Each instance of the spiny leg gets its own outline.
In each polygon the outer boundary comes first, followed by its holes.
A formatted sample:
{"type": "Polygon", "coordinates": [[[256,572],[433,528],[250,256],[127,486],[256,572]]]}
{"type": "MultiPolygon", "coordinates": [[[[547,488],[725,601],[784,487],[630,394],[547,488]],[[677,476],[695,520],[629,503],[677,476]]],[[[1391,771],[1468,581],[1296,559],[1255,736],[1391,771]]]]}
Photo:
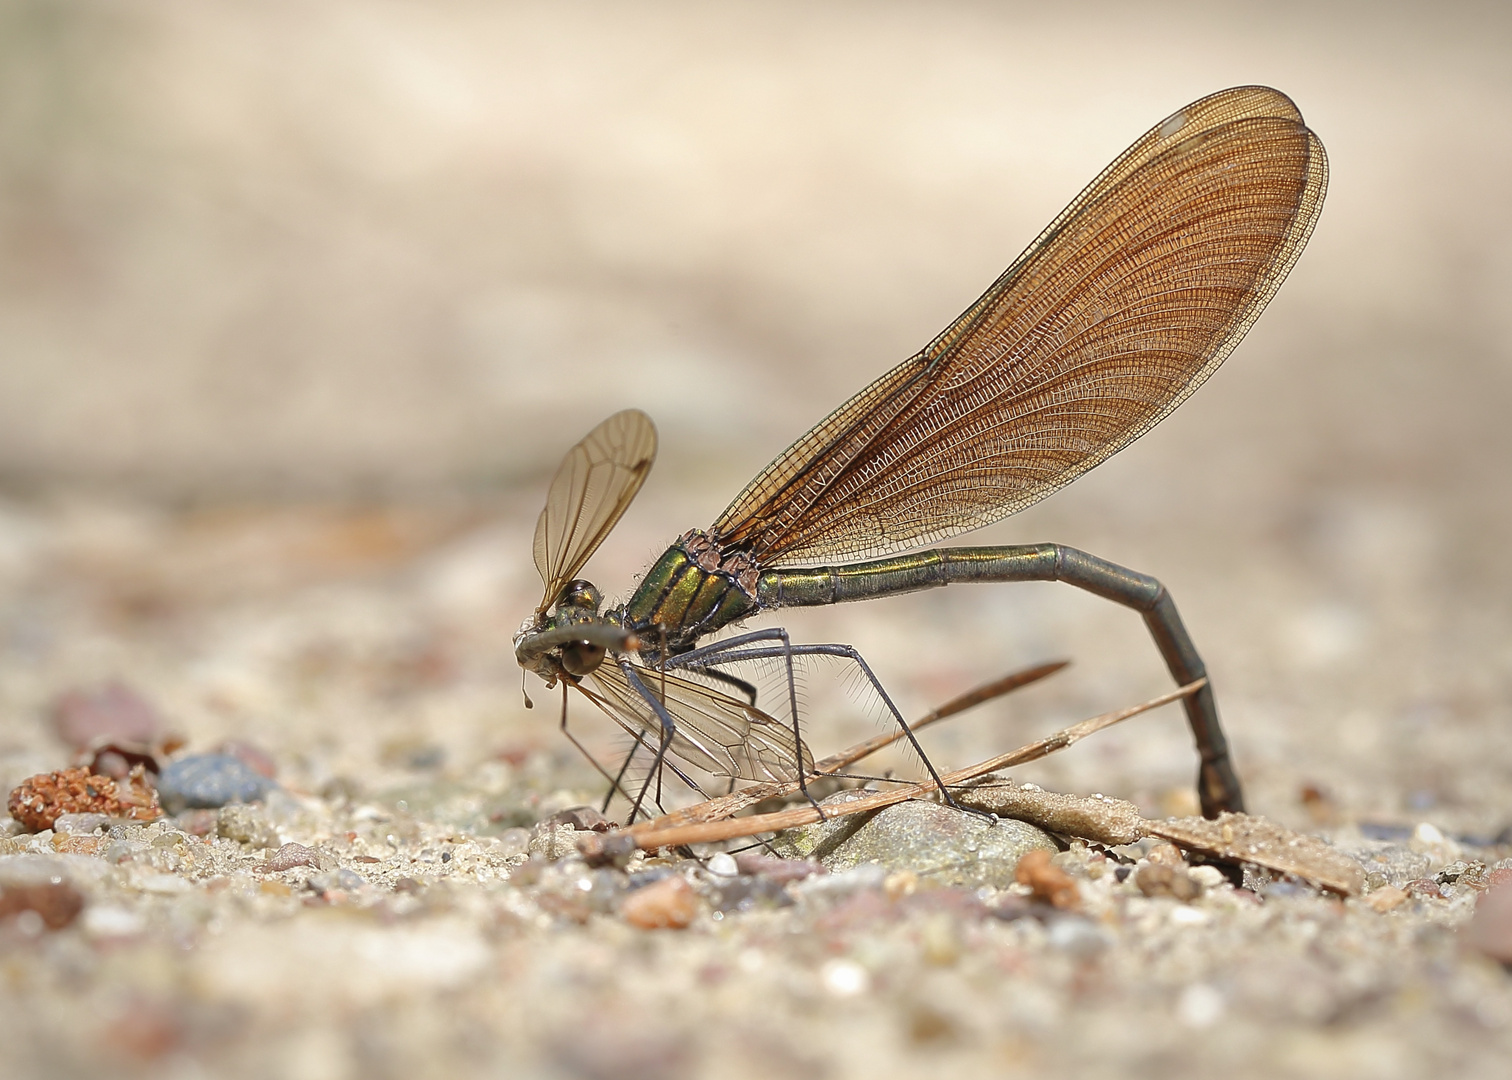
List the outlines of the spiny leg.
{"type": "Polygon", "coordinates": [[[621,785],[636,753],[641,749],[645,742],[645,732],[636,732],[632,746],[625,756],[620,767],[611,781],[611,785],[605,796],[600,812],[606,815],[614,795],[618,793],[625,797],[627,803],[632,801],[628,793],[624,791],[621,785]]]}
{"type": "MultiPolygon", "coordinates": [[[[790,684],[792,679],[792,656],[823,655],[852,660],[868,680],[923,763],[949,805],[960,808],[941,781],[938,773],[907,722],[859,651],[847,644],[812,644],[792,645],[784,628],[774,628],[749,632],[678,656],[671,662],[676,666],[704,667],[747,660],[782,658],[788,666],[790,684]],[[782,641],[782,647],[749,647],[758,642],[773,639],[782,641]]],[[[799,737],[796,720],[796,699],[794,699],[795,739],[799,737]]],[[[800,780],[800,786],[807,797],[807,790],[800,780]]]]}
{"type": "MultiPolygon", "coordinates": [[[[617,774],[612,777],[597,759],[575,736],[568,728],[568,707],[567,680],[563,678],[562,685],[563,695],[561,716],[559,730],[579,751],[602,777],[610,783],[610,788],[606,795],[601,813],[606,813],[609,803],[616,792],[629,799],[628,794],[619,786],[629,762],[628,758],[617,774]]],[[[640,736],[636,742],[639,747],[640,736]]]]}
{"type": "Polygon", "coordinates": [[[746,698],[748,704],[755,707],[757,703],[758,693],[757,688],[751,683],[725,672],[710,668],[711,669],[701,669],[700,673],[736,691],[746,698]]]}
{"type": "MultiPolygon", "coordinates": [[[[662,760],[660,766],[653,765],[652,771],[648,771],[646,780],[638,797],[632,797],[624,786],[624,780],[632,765],[636,755],[646,745],[647,733],[643,731],[633,732],[634,740],[615,775],[612,779],[593,758],[589,758],[611,784],[601,807],[601,813],[607,814],[614,795],[619,793],[633,807],[631,820],[626,824],[633,824],[635,813],[644,798],[653,771],[659,776],[659,768],[663,767],[671,769],[675,776],[700,798],[707,799],[708,795],[701,786],[671,760],[662,760]]],[[[648,691],[643,682],[639,682],[634,686],[639,694],[656,708],[656,700],[648,691]]],[[[661,801],[659,783],[658,792],[653,801],[662,814],[667,812],[661,801]]]]}
{"type": "Polygon", "coordinates": [[[654,777],[659,778],[671,741],[676,729],[674,720],[662,700],[648,688],[628,660],[620,659],[619,664],[629,683],[651,707],[662,727],[661,737],[651,767],[632,806],[628,824],[634,823],[654,777]]]}
{"type": "Polygon", "coordinates": [[[689,668],[710,674],[719,661],[708,662],[712,658],[752,642],[778,640],[783,644],[771,654],[783,658],[787,680],[790,714],[794,740],[794,751],[796,758],[796,775],[801,793],[823,818],[823,809],[808,790],[806,769],[803,760],[803,746],[796,691],[796,679],[793,660],[794,651],[787,631],[781,627],[749,632],[663,660],[664,664],[679,668],[689,668]]]}

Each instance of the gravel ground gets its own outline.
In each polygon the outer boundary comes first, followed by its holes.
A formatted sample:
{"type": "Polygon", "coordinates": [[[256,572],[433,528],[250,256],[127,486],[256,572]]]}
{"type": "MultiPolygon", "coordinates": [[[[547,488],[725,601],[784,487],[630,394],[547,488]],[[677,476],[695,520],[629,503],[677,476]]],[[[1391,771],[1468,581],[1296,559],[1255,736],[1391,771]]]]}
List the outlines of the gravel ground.
{"type": "MultiPolygon", "coordinates": [[[[932,1074],[1502,1076],[1512,1040],[1506,877],[1512,809],[1512,317],[1511,21],[1496,5],[1273,6],[932,4],[537,6],[392,1],[212,8],[75,1],[8,4],[0,50],[0,787],[86,760],[122,775],[149,753],[180,763],[162,793],[175,815],[153,823],[64,819],[53,830],[0,835],[0,1070],[9,1075],[635,1077],[932,1074]],[[1291,93],[1329,150],[1333,182],[1318,232],[1284,289],[1225,368],[1158,430],[1070,488],[971,542],[1062,541],[1158,576],[1170,587],[1207,662],[1252,810],[1360,859],[1368,890],[1356,898],[1175,861],[1159,846],[1062,849],[1021,884],[1008,851],[972,880],[932,873],[956,829],[909,834],[922,873],[857,865],[790,881],[707,857],[592,870],[544,820],[598,796],[596,776],[557,733],[558,700],[534,683],[527,711],[509,640],[539,598],[529,539],[551,469],[567,445],[616,408],[646,408],[663,435],[657,470],[587,573],[616,599],[677,533],[708,524],[754,471],[843,397],[931,338],[1090,177],[1153,121],[1202,94],[1250,81],[1291,93]],[[251,805],[196,809],[235,788],[251,805]]],[[[791,616],[796,640],[854,642],[911,717],[1008,670],[1068,657],[1067,671],[925,733],[932,761],[958,768],[1170,688],[1136,617],[1071,589],[1034,586],[950,590],[791,616]]],[[[1152,817],[1192,814],[1195,761],[1178,709],[1166,707],[1014,773],[1051,791],[1118,796],[1152,817]]],[[[880,731],[878,708],[841,670],[817,663],[803,674],[808,740],[824,755],[880,731]]],[[[573,728],[606,761],[623,743],[597,716],[574,711],[573,728]]],[[[897,753],[875,766],[916,776],[918,764],[897,753]]]]}
{"type": "MultiPolygon", "coordinates": [[[[59,828],[0,841],[0,885],[78,893],[83,910],[50,930],[59,897],[0,921],[5,973],[0,1029],[15,1076],[87,1075],[105,1069],[156,1075],[301,1076],[497,1074],[555,1076],[894,1075],[922,1068],[1164,1076],[1206,1073],[1395,1076],[1447,1069],[1466,1075],[1498,1075],[1512,1038],[1512,978],[1464,940],[1477,898],[1507,861],[1492,800],[1414,814],[1348,801],[1365,780],[1324,791],[1318,759],[1261,767],[1253,733],[1233,723],[1259,810],[1330,837],[1368,870],[1367,894],[1345,900],[1297,883],[1194,867],[1185,899],[1142,882],[1151,843],[1106,852],[1075,842],[1053,860],[1076,883],[1073,911],[1032,900],[1006,869],[960,881],[936,870],[951,829],[883,844],[917,861],[920,873],[863,864],[790,882],[686,859],[638,859],[625,872],[585,866],[563,834],[537,823],[595,796],[594,776],[556,735],[553,697],[524,710],[506,632],[531,595],[517,556],[524,530],[449,512],[248,512],[232,521],[74,504],[65,509],[11,508],[5,520],[14,560],[5,626],[3,778],[7,785],[74,760],[66,741],[126,727],[147,741],[185,742],[178,758],[223,746],[276,772],[278,787],[250,806],[192,810],[150,824],[64,819],[59,828]],[[104,694],[88,676],[106,669],[123,681],[104,694]],[[692,885],[667,897],[669,875],[692,885]]],[[[1179,718],[1156,713],[1090,739],[1035,775],[1140,799],[1149,813],[1190,809],[1179,718]],[[1170,760],[1148,775],[1151,738],[1170,760]]],[[[1072,667],[1037,690],[943,726],[929,747],[943,757],[994,751],[1075,718],[1086,703],[1128,704],[1072,667]]],[[[607,754],[616,742],[582,714],[577,726],[607,754]]],[[[868,735],[876,723],[855,703],[849,723],[868,735]]],[[[812,738],[843,728],[814,716],[812,738]]]]}

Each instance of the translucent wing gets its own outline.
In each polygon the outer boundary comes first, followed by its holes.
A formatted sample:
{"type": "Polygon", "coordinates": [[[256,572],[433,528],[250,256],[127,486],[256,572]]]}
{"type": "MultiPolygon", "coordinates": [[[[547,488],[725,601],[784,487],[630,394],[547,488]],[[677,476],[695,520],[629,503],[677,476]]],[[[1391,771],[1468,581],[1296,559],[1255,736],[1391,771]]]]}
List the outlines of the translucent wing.
{"type": "Polygon", "coordinates": [[[983,296],[921,353],[874,381],[786,451],[743,491],[710,530],[722,549],[749,552],[765,565],[868,557],[936,541],[1020,511],[1081,475],[1145,433],[1191,394],[1232,351],[1299,257],[1321,210],[1328,175],[1324,150],[1288,97],[1266,87],[1241,87],[1204,98],[1160,123],[1120,156],[1044,231],[983,296]]]}
{"type": "MultiPolygon", "coordinates": [[[[711,774],[753,781],[789,781],[798,779],[798,758],[792,727],[757,708],[688,679],[666,673],[664,704],[674,719],[676,731],[668,749],[672,755],[711,774]]],[[[650,703],[631,685],[625,672],[610,660],[577,683],[579,690],[632,735],[646,735],[653,748],[661,738],[662,726],[650,703]]],[[[660,694],[663,675],[659,672],[636,666],[636,673],[650,692],[660,694]]],[[[802,747],[803,768],[812,769],[812,758],[806,746],[802,747]]]]}
{"type": "Polygon", "coordinates": [[[574,578],[626,510],[650,470],[656,454],[657,442],[655,426],[645,413],[634,409],[618,412],[598,425],[566,454],[550,486],[547,501],[536,525],[533,548],[535,562],[546,589],[536,615],[544,613],[556,600],[566,582],[574,578]]]}

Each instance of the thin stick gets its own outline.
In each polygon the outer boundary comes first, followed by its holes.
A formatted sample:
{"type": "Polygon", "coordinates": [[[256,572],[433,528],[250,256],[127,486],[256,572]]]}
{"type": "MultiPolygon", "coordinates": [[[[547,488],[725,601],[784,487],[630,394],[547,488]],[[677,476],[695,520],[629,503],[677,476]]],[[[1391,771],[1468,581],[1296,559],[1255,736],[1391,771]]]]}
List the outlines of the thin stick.
{"type": "MultiPolygon", "coordinates": [[[[1061,660],[1046,663],[1019,671],[973,689],[954,698],[913,723],[911,727],[915,732],[929,725],[1049,676],[1067,667],[1071,661],[1061,660]]],[[[825,774],[837,772],[901,739],[902,731],[891,731],[861,742],[816,764],[815,772],[825,774]]]]}
{"type": "MultiPolygon", "coordinates": [[[[851,814],[867,812],[929,794],[937,789],[932,780],[889,792],[879,793],[826,808],[823,814],[811,805],[780,812],[737,819],[707,821],[684,826],[662,827],[661,819],[635,826],[624,831],[638,848],[647,849],[727,840],[783,830],[851,814]]],[[[1043,758],[1103,729],[1150,710],[1194,694],[1208,684],[1204,677],[1145,703],[1085,720],[1049,737],[972,766],[944,774],[940,779],[949,787],[992,772],[1043,758]]],[[[612,834],[594,839],[607,841],[612,834]]]]}
{"type": "MultiPolygon", "coordinates": [[[[660,829],[680,827],[727,818],[764,800],[786,796],[800,790],[797,781],[760,783],[666,814],[649,822],[641,823],[640,827],[660,829]]],[[[1045,663],[1021,670],[973,689],[948,701],[911,725],[915,732],[984,702],[1040,680],[1068,666],[1070,661],[1060,660],[1045,663]]],[[[815,764],[811,776],[831,775],[901,739],[904,735],[900,729],[866,740],[815,764]]]]}

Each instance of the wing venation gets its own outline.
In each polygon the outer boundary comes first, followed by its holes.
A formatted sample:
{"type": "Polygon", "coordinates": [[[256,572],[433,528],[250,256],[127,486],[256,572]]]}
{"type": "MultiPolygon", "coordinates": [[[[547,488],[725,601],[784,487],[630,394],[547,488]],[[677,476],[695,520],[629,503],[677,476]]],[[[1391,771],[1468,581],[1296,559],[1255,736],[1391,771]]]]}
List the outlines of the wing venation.
{"type": "Polygon", "coordinates": [[[573,579],[630,505],[654,462],[657,445],[656,427],[645,413],[631,408],[611,415],[568,451],[553,479],[546,502],[537,523],[533,545],[534,559],[545,589],[536,616],[543,614],[556,600],[567,582],[573,579]]]}
{"type": "MultiPolygon", "coordinates": [[[[756,707],[678,675],[636,667],[636,673],[647,688],[660,696],[665,680],[664,703],[677,727],[668,751],[681,760],[714,775],[759,782],[797,780],[800,757],[791,726],[756,707]]],[[[650,703],[634,688],[619,665],[610,660],[582,679],[577,688],[631,735],[644,735],[653,749],[661,739],[662,725],[650,703]]],[[[812,768],[812,758],[806,746],[801,747],[803,768],[812,768]]]]}
{"type": "Polygon", "coordinates": [[[1037,502],[1137,439],[1184,401],[1230,354],[1300,256],[1321,210],[1328,173],[1323,147],[1286,96],[1264,87],[1241,87],[1198,101],[1151,129],[1090,184],[971,307],[917,355],[878,378],[778,457],[731,504],[710,530],[723,549],[746,551],[764,565],[865,558],[933,542],[985,525],[1037,502]]]}

